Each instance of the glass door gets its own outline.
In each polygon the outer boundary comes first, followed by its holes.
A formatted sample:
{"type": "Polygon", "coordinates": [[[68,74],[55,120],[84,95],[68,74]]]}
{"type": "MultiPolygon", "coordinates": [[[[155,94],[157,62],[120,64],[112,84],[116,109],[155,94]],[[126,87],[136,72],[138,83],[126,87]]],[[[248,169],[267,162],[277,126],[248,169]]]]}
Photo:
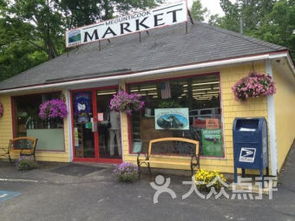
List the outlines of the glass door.
{"type": "Polygon", "coordinates": [[[99,158],[108,159],[122,159],[121,135],[120,118],[120,113],[110,110],[109,105],[110,101],[115,93],[117,92],[117,88],[113,88],[109,89],[99,90],[96,93],[97,98],[96,100],[97,118],[99,151],[99,158]]]}
{"type": "Polygon", "coordinates": [[[74,148],[74,158],[84,158],[91,159],[96,157],[95,138],[95,123],[93,117],[93,105],[92,98],[93,96],[92,91],[85,91],[81,92],[76,92],[72,94],[73,108],[73,126],[74,148]]]}

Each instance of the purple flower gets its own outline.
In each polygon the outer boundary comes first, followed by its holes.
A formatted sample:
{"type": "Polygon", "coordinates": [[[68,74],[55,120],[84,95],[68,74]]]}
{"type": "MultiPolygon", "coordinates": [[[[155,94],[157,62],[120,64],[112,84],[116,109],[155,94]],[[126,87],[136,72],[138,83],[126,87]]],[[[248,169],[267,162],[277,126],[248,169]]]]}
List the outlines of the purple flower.
{"type": "Polygon", "coordinates": [[[64,101],[60,99],[52,99],[41,104],[39,108],[39,117],[44,120],[49,119],[60,118],[62,119],[66,117],[68,112],[67,111],[67,107],[64,101]]]}
{"type": "Polygon", "coordinates": [[[113,174],[120,180],[118,181],[127,182],[132,182],[136,180],[138,176],[138,167],[132,163],[124,162],[120,164],[116,166],[117,167],[113,170],[113,174]]]}
{"type": "Polygon", "coordinates": [[[141,110],[144,106],[144,101],[141,100],[141,94],[131,93],[130,94],[125,91],[121,91],[123,90],[119,91],[118,92],[118,93],[114,95],[110,102],[110,109],[113,110],[120,112],[125,112],[129,115],[131,115],[133,111],[137,111],[141,110]]]}

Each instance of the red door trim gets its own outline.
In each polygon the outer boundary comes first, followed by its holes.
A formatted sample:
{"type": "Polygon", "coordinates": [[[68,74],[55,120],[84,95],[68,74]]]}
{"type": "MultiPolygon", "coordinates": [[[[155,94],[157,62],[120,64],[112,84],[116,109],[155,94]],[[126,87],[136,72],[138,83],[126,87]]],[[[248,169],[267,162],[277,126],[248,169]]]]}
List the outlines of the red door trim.
{"type": "Polygon", "coordinates": [[[93,117],[94,121],[97,121],[97,91],[101,90],[112,89],[117,89],[120,87],[117,85],[114,85],[110,86],[103,87],[84,89],[70,90],[71,101],[71,105],[72,131],[72,139],[73,147],[72,145],[73,153],[73,162],[90,162],[105,163],[109,163],[118,164],[123,162],[122,159],[102,158],[100,158],[99,153],[99,133],[97,132],[94,133],[94,145],[95,145],[94,149],[95,153],[95,157],[93,158],[87,158],[75,157],[75,151],[74,138],[75,140],[74,133],[74,109],[73,104],[74,106],[73,97],[74,93],[81,92],[90,92],[92,93],[91,97],[92,101],[92,107],[93,117]]]}

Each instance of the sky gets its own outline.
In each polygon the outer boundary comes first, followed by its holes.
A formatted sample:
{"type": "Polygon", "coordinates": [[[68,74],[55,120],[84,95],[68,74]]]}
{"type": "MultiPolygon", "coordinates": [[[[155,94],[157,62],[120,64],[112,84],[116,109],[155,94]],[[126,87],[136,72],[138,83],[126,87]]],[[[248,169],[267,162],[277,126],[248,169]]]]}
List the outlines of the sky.
{"type": "MultiPolygon", "coordinates": [[[[207,8],[209,11],[210,15],[216,14],[223,15],[224,15],[224,14],[221,8],[219,2],[221,1],[219,0],[201,0],[202,6],[207,8]]],[[[188,0],[190,6],[191,5],[192,5],[193,0],[188,0]]]]}
{"type": "MultiPolygon", "coordinates": [[[[224,14],[221,8],[219,2],[221,1],[219,0],[201,0],[201,2],[202,6],[207,8],[209,11],[210,15],[217,14],[218,14],[222,16],[224,15],[224,14]]],[[[178,2],[180,1],[178,0],[167,0],[167,2],[171,3],[178,2]]],[[[193,0],[188,0],[188,4],[190,8],[191,7],[193,3],[193,0]]]]}

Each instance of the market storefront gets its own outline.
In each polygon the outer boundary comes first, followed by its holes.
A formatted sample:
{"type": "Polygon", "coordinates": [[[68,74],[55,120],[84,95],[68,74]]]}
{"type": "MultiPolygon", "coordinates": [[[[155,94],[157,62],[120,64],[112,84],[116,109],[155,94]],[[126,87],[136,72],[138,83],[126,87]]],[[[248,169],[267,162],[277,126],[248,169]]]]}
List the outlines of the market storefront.
{"type": "MultiPolygon", "coordinates": [[[[39,137],[36,156],[38,161],[119,163],[123,161],[135,163],[137,155],[133,152],[134,146],[141,145],[145,153],[149,141],[156,138],[175,137],[183,137],[200,141],[201,168],[233,173],[233,139],[232,132],[233,122],[236,117],[263,117],[267,119],[269,136],[269,167],[272,175],[277,175],[285,160],[295,136],[290,132],[295,123],[290,102],[295,99],[294,65],[286,48],[225,31],[200,23],[190,24],[187,19],[185,4],[181,3],[163,9],[164,18],[157,9],[151,13],[160,13],[142,20],[151,28],[145,30],[139,19],[134,21],[141,33],[132,35],[124,32],[126,36],[105,41],[94,38],[98,32],[96,26],[70,32],[67,39],[70,46],[89,43],[59,57],[13,77],[0,83],[0,139],[0,146],[7,146],[8,140],[14,137],[25,136],[39,137]],[[272,77],[277,89],[276,93],[247,99],[243,101],[237,99],[231,88],[250,73],[262,73],[272,77]],[[145,107],[131,114],[111,110],[110,101],[118,91],[140,94],[145,107]],[[53,100],[59,100],[64,106],[64,113],[56,119],[40,118],[40,105],[53,100]],[[85,35],[88,42],[81,41],[85,35]],[[171,26],[167,28],[164,22],[171,26]],[[163,25],[159,24],[163,18],[163,25]]],[[[184,145],[170,144],[162,146],[156,154],[158,160],[169,159],[174,165],[150,165],[153,167],[189,170],[181,163],[190,159],[184,145]]],[[[109,28],[102,33],[106,40],[112,38],[110,28],[123,27],[119,18],[105,25],[109,28]]]]}

